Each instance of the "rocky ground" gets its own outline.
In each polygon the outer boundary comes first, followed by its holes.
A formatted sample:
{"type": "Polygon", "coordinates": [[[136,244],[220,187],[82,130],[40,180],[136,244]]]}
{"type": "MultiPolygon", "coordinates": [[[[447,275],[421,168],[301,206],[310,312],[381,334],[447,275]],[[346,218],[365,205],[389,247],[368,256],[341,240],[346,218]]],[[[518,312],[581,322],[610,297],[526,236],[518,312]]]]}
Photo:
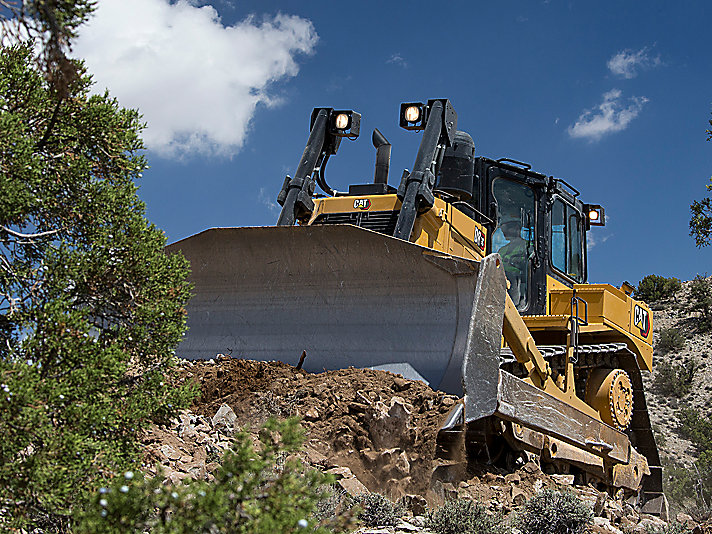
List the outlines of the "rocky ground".
{"type": "MultiPolygon", "coordinates": [[[[343,491],[355,495],[367,492],[377,492],[406,505],[407,513],[398,527],[360,530],[368,533],[423,532],[423,512],[455,497],[475,499],[493,513],[509,514],[543,488],[572,489],[595,510],[596,522],[592,532],[625,532],[646,533],[651,526],[663,526],[659,519],[640,514],[625,502],[588,487],[573,486],[573,475],[549,475],[542,473],[536,462],[527,462],[510,473],[486,464],[470,464],[437,458],[436,436],[442,422],[457,401],[455,397],[434,391],[421,382],[407,380],[387,372],[352,368],[315,374],[311,374],[279,362],[263,363],[220,356],[215,359],[197,362],[182,361],[181,378],[199,382],[202,394],[190,411],[186,411],[170,427],[154,428],[144,436],[146,469],[155,473],[158,465],[167,479],[176,481],[189,477],[209,478],[221,455],[230,445],[235,431],[246,426],[254,429],[271,416],[300,415],[306,432],[304,459],[307,463],[336,475],[343,491]]],[[[658,425],[664,424],[669,405],[651,395],[658,425]]],[[[678,518],[695,526],[687,515],[678,518]]],[[[697,533],[712,531],[698,526],[697,533]]]]}

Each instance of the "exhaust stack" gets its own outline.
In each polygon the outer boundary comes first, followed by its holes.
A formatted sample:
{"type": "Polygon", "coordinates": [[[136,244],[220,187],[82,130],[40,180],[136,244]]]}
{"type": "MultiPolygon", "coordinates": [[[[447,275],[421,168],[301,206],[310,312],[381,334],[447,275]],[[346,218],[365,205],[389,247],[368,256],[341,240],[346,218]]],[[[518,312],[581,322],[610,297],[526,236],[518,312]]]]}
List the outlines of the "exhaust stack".
{"type": "Polygon", "coordinates": [[[382,133],[378,129],[374,129],[372,136],[372,141],[374,146],[377,150],[374,179],[374,184],[387,184],[389,171],[391,151],[391,145],[382,133]]]}

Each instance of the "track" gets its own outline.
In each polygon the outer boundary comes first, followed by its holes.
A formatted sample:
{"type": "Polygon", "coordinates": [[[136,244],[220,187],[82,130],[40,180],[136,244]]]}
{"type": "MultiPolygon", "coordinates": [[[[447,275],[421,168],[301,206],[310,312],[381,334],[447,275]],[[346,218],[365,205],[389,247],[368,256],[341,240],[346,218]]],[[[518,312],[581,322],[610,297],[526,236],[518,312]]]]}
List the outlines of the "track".
{"type": "MultiPolygon", "coordinates": [[[[567,457],[579,459],[561,460],[566,454],[553,458],[545,445],[545,436],[540,433],[494,416],[483,419],[467,425],[462,425],[462,421],[455,412],[439,436],[441,449],[445,455],[458,443],[466,448],[477,459],[511,468],[513,460],[525,453],[538,455],[543,469],[548,467],[551,472],[569,472],[577,475],[580,483],[594,483],[601,489],[614,493],[618,488],[610,484],[612,466],[606,462],[599,466],[584,462],[587,454],[574,451],[567,457]]],[[[643,478],[642,488],[638,493],[638,503],[645,512],[660,515],[664,502],[662,487],[662,469],[647,410],[641,375],[635,356],[624,343],[587,344],[578,347],[578,361],[574,369],[576,379],[576,390],[579,397],[585,389],[585,380],[591,370],[598,368],[623,369],[629,374],[633,388],[633,400],[634,408],[632,422],[625,432],[631,444],[647,461],[651,473],[643,478]]],[[[566,356],[566,347],[562,345],[538,347],[552,368],[563,372],[566,356]]],[[[501,349],[500,370],[523,379],[527,374],[508,349],[501,349]]]]}

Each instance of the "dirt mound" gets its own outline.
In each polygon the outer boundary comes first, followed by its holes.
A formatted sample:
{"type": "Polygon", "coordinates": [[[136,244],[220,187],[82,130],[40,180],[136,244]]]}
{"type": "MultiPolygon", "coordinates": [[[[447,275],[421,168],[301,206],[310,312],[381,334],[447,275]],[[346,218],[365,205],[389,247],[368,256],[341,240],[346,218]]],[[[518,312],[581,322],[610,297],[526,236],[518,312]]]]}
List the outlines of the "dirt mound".
{"type": "Polygon", "coordinates": [[[220,357],[213,360],[180,363],[180,380],[194,381],[200,386],[201,394],[192,407],[167,427],[153,428],[144,435],[146,471],[157,475],[159,464],[164,477],[175,482],[185,478],[210,478],[221,456],[231,446],[236,429],[248,427],[256,431],[268,417],[300,416],[306,435],[304,459],[310,464],[337,475],[340,485],[350,493],[379,492],[394,500],[401,498],[411,512],[417,516],[428,506],[440,505],[445,499],[469,498],[480,502],[492,511],[508,513],[525,502],[544,487],[570,488],[596,512],[596,532],[620,532],[617,527],[644,533],[646,523],[660,520],[639,514],[621,495],[612,497],[590,486],[574,486],[574,475],[546,475],[534,461],[525,462],[509,472],[485,463],[457,458],[444,459],[437,449],[437,435],[450,410],[460,401],[456,397],[434,391],[422,382],[408,380],[389,372],[352,368],[313,374],[279,362],[260,362],[220,357]]]}
{"type": "Polygon", "coordinates": [[[384,493],[394,498],[407,494],[425,495],[430,488],[434,465],[437,433],[445,417],[457,401],[455,397],[436,392],[421,382],[407,380],[388,372],[354,368],[311,374],[279,362],[259,362],[236,359],[222,359],[215,363],[197,362],[185,368],[186,374],[200,383],[202,394],[193,408],[194,412],[211,418],[224,403],[234,410],[239,426],[257,426],[269,417],[297,415],[302,418],[307,437],[305,447],[309,460],[326,468],[338,466],[348,468],[369,490],[384,493]]]}

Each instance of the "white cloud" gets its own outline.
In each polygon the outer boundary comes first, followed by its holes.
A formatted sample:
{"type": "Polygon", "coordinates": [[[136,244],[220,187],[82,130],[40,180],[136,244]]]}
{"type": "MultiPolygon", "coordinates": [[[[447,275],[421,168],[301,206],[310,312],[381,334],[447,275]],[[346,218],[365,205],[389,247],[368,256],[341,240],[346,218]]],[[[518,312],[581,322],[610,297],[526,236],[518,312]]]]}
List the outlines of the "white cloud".
{"type": "Polygon", "coordinates": [[[612,73],[627,79],[634,78],[638,73],[639,69],[655,68],[662,63],[659,56],[652,57],[649,53],[648,47],[645,47],[640,50],[634,51],[627,49],[623,50],[611,57],[607,63],[608,68],[612,73]]]}
{"type": "Polygon", "coordinates": [[[594,232],[587,232],[586,237],[587,250],[591,250],[597,245],[605,243],[613,235],[596,236],[594,232]]]}
{"type": "Polygon", "coordinates": [[[627,104],[623,100],[621,90],[613,89],[603,94],[603,102],[593,109],[584,111],[573,125],[568,128],[569,136],[576,138],[586,138],[592,141],[596,141],[607,134],[624,130],[634,118],[638,116],[644,104],[649,101],[646,97],[631,97],[627,104]]]}
{"type": "Polygon", "coordinates": [[[138,108],[148,125],[143,137],[148,147],[167,157],[195,154],[230,156],[238,151],[244,142],[250,121],[258,105],[272,106],[281,102],[271,84],[297,74],[299,69],[294,56],[312,53],[318,38],[311,22],[300,17],[281,14],[261,19],[251,16],[231,26],[223,25],[216,10],[196,0],[180,0],[170,4],[168,0],[101,0],[94,18],[81,31],[73,50],[77,56],[85,59],[96,83],[95,90],[100,93],[107,86],[125,107],[138,108]]]}
{"type": "Polygon", "coordinates": [[[275,214],[279,214],[281,211],[281,206],[275,201],[276,195],[271,196],[265,188],[260,188],[259,190],[257,199],[259,203],[266,207],[270,213],[275,214]]]}
{"type": "Polygon", "coordinates": [[[404,68],[408,67],[407,66],[407,62],[402,56],[400,53],[393,53],[386,62],[389,63],[396,64],[404,68]]]}

